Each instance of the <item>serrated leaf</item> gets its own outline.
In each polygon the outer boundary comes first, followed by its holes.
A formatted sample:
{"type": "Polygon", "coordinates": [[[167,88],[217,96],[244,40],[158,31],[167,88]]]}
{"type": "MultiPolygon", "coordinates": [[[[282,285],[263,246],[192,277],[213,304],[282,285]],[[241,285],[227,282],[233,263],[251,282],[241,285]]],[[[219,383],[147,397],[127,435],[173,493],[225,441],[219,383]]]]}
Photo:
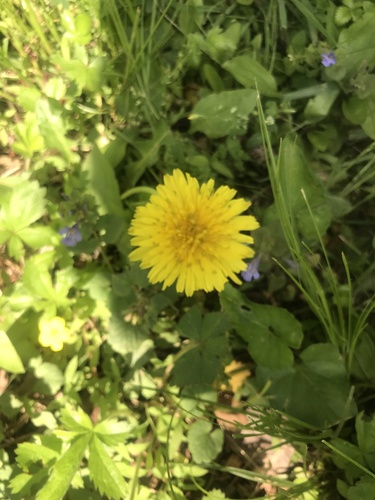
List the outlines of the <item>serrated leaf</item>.
{"type": "Polygon", "coordinates": [[[86,448],[89,443],[92,435],[89,431],[85,434],[81,434],[73,440],[68,449],[54,465],[48,481],[36,495],[36,500],[61,500],[68,491],[74,476],[76,472],[79,468],[86,448]]]}
{"type": "Polygon", "coordinates": [[[19,467],[23,469],[28,467],[31,464],[40,461],[45,465],[52,460],[59,458],[60,454],[56,451],[40,444],[34,443],[22,443],[18,445],[16,450],[17,460],[19,467]]]}
{"type": "Polygon", "coordinates": [[[24,373],[25,369],[22,362],[20,357],[17,352],[14,346],[10,340],[6,332],[0,329],[0,368],[4,369],[12,373],[24,373]]]}
{"type": "Polygon", "coordinates": [[[232,134],[245,134],[249,115],[255,107],[256,103],[256,91],[252,90],[242,89],[241,90],[227,91],[215,94],[211,94],[201,99],[194,108],[189,118],[191,121],[191,132],[201,131],[210,138],[217,138],[232,134]]]}
{"type": "Polygon", "coordinates": [[[234,78],[246,88],[257,89],[260,93],[269,97],[278,97],[276,80],[274,78],[266,69],[249,54],[244,54],[228,61],[223,64],[223,68],[229,72],[234,78]]]}
{"type": "Polygon", "coordinates": [[[113,446],[124,441],[128,434],[129,434],[130,428],[129,424],[126,422],[120,422],[114,419],[106,419],[97,424],[94,429],[94,433],[98,436],[99,439],[109,446],[113,446]]]}
{"type": "Polygon", "coordinates": [[[70,431],[76,432],[85,433],[93,430],[93,425],[88,415],[79,407],[73,411],[65,409],[62,410],[60,419],[65,428],[70,431]]]}
{"type": "Polygon", "coordinates": [[[196,463],[210,463],[220,452],[222,448],[224,440],[224,436],[223,431],[219,428],[212,430],[212,425],[209,421],[199,420],[191,425],[187,435],[189,448],[196,463]]]}
{"type": "Polygon", "coordinates": [[[107,453],[104,447],[97,436],[95,434],[90,443],[89,468],[90,476],[95,486],[103,496],[104,494],[111,499],[120,500],[127,498],[128,490],[126,483],[116,465],[107,453]]]}

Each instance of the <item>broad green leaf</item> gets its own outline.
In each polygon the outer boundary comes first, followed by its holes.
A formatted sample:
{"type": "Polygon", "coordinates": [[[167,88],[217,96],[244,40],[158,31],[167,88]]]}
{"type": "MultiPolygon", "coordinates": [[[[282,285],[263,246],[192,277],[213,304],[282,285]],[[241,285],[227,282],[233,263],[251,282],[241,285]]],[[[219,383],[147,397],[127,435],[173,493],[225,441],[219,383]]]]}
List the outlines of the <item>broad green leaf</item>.
{"type": "Polygon", "coordinates": [[[367,476],[360,478],[360,479],[354,486],[350,486],[347,493],[347,500],[375,500],[375,479],[372,477],[367,476]]]}
{"type": "Polygon", "coordinates": [[[44,98],[37,101],[35,107],[35,114],[37,119],[40,132],[45,142],[46,146],[52,149],[58,150],[67,162],[75,162],[79,156],[72,152],[72,149],[74,142],[66,137],[66,126],[61,116],[62,112],[62,109],[57,101],[49,98],[47,99],[44,98]]]}
{"type": "Polygon", "coordinates": [[[24,269],[23,282],[26,288],[32,293],[49,301],[55,301],[56,295],[53,285],[51,276],[48,267],[48,262],[42,261],[43,255],[35,255],[27,261],[24,269]]]}
{"type": "Polygon", "coordinates": [[[64,380],[63,374],[59,367],[55,364],[46,362],[35,367],[34,375],[38,380],[34,385],[33,389],[37,392],[48,395],[55,395],[59,390],[63,384],[64,380]]]}
{"type": "Polygon", "coordinates": [[[216,94],[211,94],[201,99],[194,108],[189,118],[191,121],[191,132],[201,131],[210,138],[216,138],[234,134],[245,134],[249,115],[255,107],[256,103],[256,92],[253,90],[241,89],[243,90],[226,91],[216,94]]]}
{"type": "Polygon", "coordinates": [[[44,246],[52,245],[57,246],[59,243],[59,237],[53,229],[49,227],[35,224],[31,227],[25,228],[19,231],[18,235],[22,240],[25,243],[30,247],[34,249],[40,248],[44,246]]]}
{"type": "Polygon", "coordinates": [[[14,234],[28,227],[43,216],[45,211],[45,197],[46,189],[40,187],[37,181],[32,181],[25,179],[10,188],[3,196],[0,211],[0,232],[6,230],[14,234]]]}
{"type": "Polygon", "coordinates": [[[88,192],[94,196],[98,205],[101,214],[111,214],[123,216],[124,212],[121,201],[118,183],[112,166],[98,148],[94,145],[92,150],[84,162],[82,168],[88,178],[88,183],[87,188],[88,192]]]}
{"type": "Polygon", "coordinates": [[[246,88],[257,89],[263,95],[270,97],[277,97],[278,95],[276,82],[273,76],[258,62],[249,54],[243,54],[245,55],[238,56],[226,62],[222,65],[224,69],[228,71],[234,78],[246,88]]]}
{"type": "Polygon", "coordinates": [[[85,432],[93,430],[93,426],[91,420],[87,414],[79,407],[74,410],[62,409],[60,418],[61,422],[67,430],[74,432],[85,433],[85,432]]]}
{"type": "Polygon", "coordinates": [[[124,442],[126,438],[131,430],[131,425],[127,422],[122,421],[118,421],[115,419],[105,419],[95,426],[94,432],[98,437],[99,439],[109,446],[113,446],[119,443],[124,442]]]}
{"type": "Polygon", "coordinates": [[[17,352],[14,346],[10,340],[6,332],[0,329],[0,368],[4,369],[12,373],[24,373],[25,369],[22,362],[20,357],[17,352]]]}
{"type": "Polygon", "coordinates": [[[24,311],[10,327],[7,331],[7,333],[23,363],[24,367],[28,365],[30,359],[37,357],[39,353],[36,347],[38,344],[38,322],[40,315],[30,308],[26,310],[22,307],[22,311],[24,311]]]}
{"type": "Polygon", "coordinates": [[[245,299],[241,292],[227,284],[220,296],[222,307],[231,319],[239,335],[248,342],[249,353],[260,366],[276,369],[284,368],[293,364],[294,357],[290,348],[296,349],[300,347],[303,337],[302,327],[292,314],[283,308],[266,305],[255,304],[245,299]]]}
{"type": "Polygon", "coordinates": [[[318,428],[325,428],[338,423],[342,418],[346,419],[355,416],[357,412],[355,402],[349,402],[350,389],[343,361],[336,347],[330,344],[313,344],[304,350],[300,356],[300,364],[280,370],[273,370],[261,367],[257,368],[257,377],[260,388],[271,382],[270,388],[267,393],[274,408],[281,410],[294,417],[318,428]]]}
{"type": "Polygon", "coordinates": [[[314,217],[314,221],[320,235],[324,234],[330,224],[332,217],[325,190],[317,176],[312,170],[308,164],[300,148],[292,138],[287,137],[282,143],[279,155],[279,181],[285,201],[289,211],[294,218],[298,229],[303,237],[312,240],[317,240],[318,236],[306,202],[302,193],[303,189],[314,217]]]}
{"type": "Polygon", "coordinates": [[[34,443],[20,443],[17,447],[16,452],[17,458],[17,462],[20,468],[25,469],[31,464],[41,461],[43,465],[47,464],[51,461],[59,458],[60,455],[57,451],[40,444],[34,443]]]}
{"type": "Polygon", "coordinates": [[[189,450],[191,451],[193,459],[196,463],[209,463],[216,458],[222,449],[224,438],[223,432],[219,427],[212,431],[213,427],[210,422],[203,420],[198,420],[190,426],[187,435],[189,450]]]}
{"type": "Polygon", "coordinates": [[[339,81],[345,78],[351,78],[357,76],[361,71],[365,64],[367,72],[371,72],[375,66],[375,53],[372,47],[373,39],[371,27],[375,25],[375,6],[371,5],[367,10],[362,17],[354,22],[347,28],[341,30],[337,44],[336,57],[337,61],[336,65],[327,68],[327,72],[331,78],[339,81]]]}
{"type": "Polygon", "coordinates": [[[114,351],[124,355],[137,352],[137,350],[142,348],[142,344],[147,340],[147,335],[143,326],[137,325],[133,325],[131,322],[125,321],[121,315],[113,315],[110,320],[108,336],[107,341],[114,351]]]}
{"type": "Polygon", "coordinates": [[[90,476],[94,484],[101,494],[115,500],[123,500],[128,497],[128,488],[124,479],[117,467],[115,462],[111,459],[98,437],[94,435],[90,443],[89,468],[90,476]]]}
{"type": "Polygon", "coordinates": [[[36,495],[36,500],[61,500],[68,491],[74,476],[76,472],[79,468],[85,451],[90,441],[92,436],[90,432],[83,434],[81,434],[73,440],[68,449],[54,465],[49,478],[47,482],[40,491],[36,495]]]}
{"type": "Polygon", "coordinates": [[[304,113],[306,119],[310,121],[317,121],[325,118],[328,114],[340,91],[340,87],[333,82],[328,82],[317,95],[309,100],[305,108],[304,113]]]}
{"type": "Polygon", "coordinates": [[[356,418],[356,428],[358,444],[368,465],[371,470],[375,471],[375,416],[373,415],[370,417],[365,416],[362,411],[356,418]]]}
{"type": "Polygon", "coordinates": [[[192,342],[188,345],[186,349],[180,352],[177,358],[172,372],[173,382],[177,385],[181,386],[190,385],[201,385],[210,384],[220,372],[222,364],[222,359],[227,349],[227,340],[224,333],[229,329],[230,323],[224,314],[220,313],[209,313],[202,318],[197,308],[193,307],[181,320],[178,327],[184,337],[190,338],[192,342]]]}
{"type": "Polygon", "coordinates": [[[361,99],[355,95],[350,96],[350,98],[343,102],[343,112],[346,118],[353,123],[360,125],[364,131],[371,139],[375,139],[375,91],[373,91],[365,98],[361,99]]]}

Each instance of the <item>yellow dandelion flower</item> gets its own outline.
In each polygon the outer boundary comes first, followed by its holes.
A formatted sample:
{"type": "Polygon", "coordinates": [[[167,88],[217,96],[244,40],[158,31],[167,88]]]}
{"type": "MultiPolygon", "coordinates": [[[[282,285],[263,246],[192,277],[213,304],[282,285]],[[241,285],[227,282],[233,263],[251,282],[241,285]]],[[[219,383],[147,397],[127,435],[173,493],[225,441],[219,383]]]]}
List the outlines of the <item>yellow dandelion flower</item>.
{"type": "Polygon", "coordinates": [[[71,332],[65,325],[65,320],[60,317],[54,317],[50,318],[42,318],[39,322],[39,335],[38,340],[40,345],[44,347],[50,347],[51,350],[55,352],[61,351],[63,349],[64,343],[70,343],[74,340],[73,336],[71,332]]]}
{"type": "Polygon", "coordinates": [[[233,199],[236,194],[235,190],[225,186],[219,187],[215,192],[213,179],[199,186],[198,180],[176,168],[171,175],[165,175],[164,184],[157,186],[157,194],[151,196],[150,201],[144,206],[138,207],[128,232],[132,236],[131,244],[137,248],[130,253],[130,261],[140,261],[141,268],[149,269],[148,278],[151,283],[163,282],[163,290],[177,281],[176,287],[178,292],[185,292],[189,297],[197,290],[203,289],[207,292],[214,290],[221,291],[230,277],[237,284],[242,283],[235,274],[246,269],[245,259],[253,257],[254,251],[249,245],[253,243],[253,238],[240,232],[254,230],[260,226],[253,216],[240,214],[249,208],[251,203],[242,199],[233,199]]]}

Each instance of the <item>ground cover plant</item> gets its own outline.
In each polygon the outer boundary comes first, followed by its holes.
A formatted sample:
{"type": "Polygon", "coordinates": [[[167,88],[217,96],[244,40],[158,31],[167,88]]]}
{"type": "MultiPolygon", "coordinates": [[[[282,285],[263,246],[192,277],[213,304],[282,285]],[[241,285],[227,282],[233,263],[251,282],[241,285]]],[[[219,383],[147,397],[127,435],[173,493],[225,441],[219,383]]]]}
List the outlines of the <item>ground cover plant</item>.
{"type": "Polygon", "coordinates": [[[373,37],[375,3],[364,0],[263,0],[105,0],[3,0],[0,15],[0,170],[0,437],[0,499],[233,499],[269,498],[370,500],[375,498],[375,438],[374,225],[375,53],[373,37]]]}

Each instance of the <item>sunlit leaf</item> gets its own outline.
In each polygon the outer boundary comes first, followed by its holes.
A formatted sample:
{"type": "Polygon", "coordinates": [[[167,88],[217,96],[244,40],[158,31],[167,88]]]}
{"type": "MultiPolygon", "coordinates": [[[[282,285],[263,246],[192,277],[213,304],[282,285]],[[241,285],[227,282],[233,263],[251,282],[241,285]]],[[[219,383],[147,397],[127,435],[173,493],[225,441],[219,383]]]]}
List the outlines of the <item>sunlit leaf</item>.
{"type": "Polygon", "coordinates": [[[0,330],[0,368],[1,368],[13,373],[24,373],[25,369],[22,362],[20,357],[5,331],[0,330]]]}
{"type": "Polygon", "coordinates": [[[91,433],[87,432],[86,434],[81,434],[73,440],[68,449],[54,465],[49,478],[47,482],[40,491],[36,495],[36,500],[61,500],[68,490],[71,485],[72,480],[81,463],[86,448],[91,438],[91,433]]]}
{"type": "Polygon", "coordinates": [[[115,500],[122,500],[128,497],[128,489],[124,479],[117,467],[115,462],[109,456],[99,438],[95,434],[90,443],[89,468],[91,479],[101,494],[115,500]]]}
{"type": "Polygon", "coordinates": [[[198,420],[189,427],[188,436],[188,445],[193,457],[193,460],[197,463],[211,462],[218,454],[221,450],[223,445],[224,439],[223,431],[219,428],[214,429],[210,422],[203,420],[198,420]]]}
{"type": "Polygon", "coordinates": [[[189,117],[191,121],[191,132],[201,131],[210,138],[216,138],[233,134],[245,134],[249,115],[255,107],[256,103],[256,92],[252,90],[243,89],[241,90],[227,91],[215,94],[211,94],[201,99],[193,109],[189,117]]]}

